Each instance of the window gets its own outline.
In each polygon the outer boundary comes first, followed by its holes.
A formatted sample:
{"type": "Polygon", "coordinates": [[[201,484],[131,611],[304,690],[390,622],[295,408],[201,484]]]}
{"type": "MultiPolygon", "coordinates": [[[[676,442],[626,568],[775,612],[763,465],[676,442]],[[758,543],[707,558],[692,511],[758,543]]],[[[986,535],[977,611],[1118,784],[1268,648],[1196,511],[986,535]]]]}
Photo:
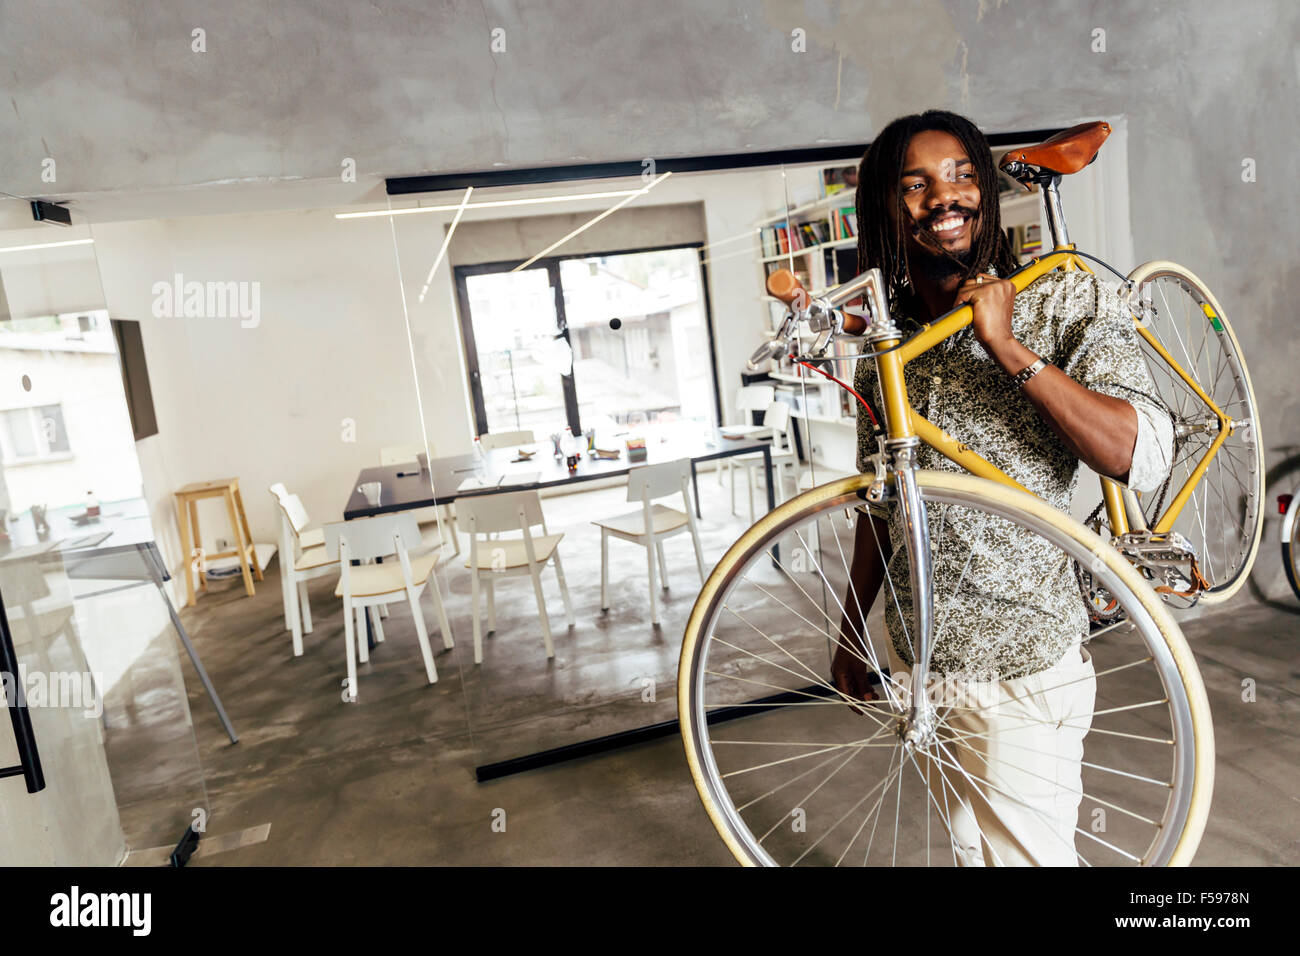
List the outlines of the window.
{"type": "Polygon", "coordinates": [[[541,436],[570,426],[575,431],[649,421],[714,420],[716,404],[703,277],[698,246],[681,246],[617,253],[544,258],[525,271],[510,272],[500,264],[455,267],[477,433],[529,428],[541,436]]]}
{"type": "Polygon", "coordinates": [[[5,463],[9,464],[70,456],[71,452],[60,404],[6,410],[0,413],[0,449],[5,463]]]}

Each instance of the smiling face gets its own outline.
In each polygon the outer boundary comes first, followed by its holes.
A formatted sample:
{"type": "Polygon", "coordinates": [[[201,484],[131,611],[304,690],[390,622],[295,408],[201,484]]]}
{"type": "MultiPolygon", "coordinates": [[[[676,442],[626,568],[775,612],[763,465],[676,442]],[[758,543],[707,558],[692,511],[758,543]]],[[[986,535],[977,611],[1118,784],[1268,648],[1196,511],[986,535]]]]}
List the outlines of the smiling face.
{"type": "Polygon", "coordinates": [[[972,247],[973,239],[980,224],[980,192],[974,166],[959,140],[947,132],[931,130],[918,133],[908,143],[899,186],[904,207],[909,217],[904,223],[904,235],[909,254],[920,253],[931,258],[942,257],[942,251],[964,260],[972,247]]]}

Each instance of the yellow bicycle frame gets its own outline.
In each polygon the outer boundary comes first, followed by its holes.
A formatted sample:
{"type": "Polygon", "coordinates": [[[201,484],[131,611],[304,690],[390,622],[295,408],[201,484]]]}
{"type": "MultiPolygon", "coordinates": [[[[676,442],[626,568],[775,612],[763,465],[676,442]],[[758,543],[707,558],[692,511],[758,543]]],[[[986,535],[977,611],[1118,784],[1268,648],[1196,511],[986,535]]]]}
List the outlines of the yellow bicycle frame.
{"type": "MultiPolygon", "coordinates": [[[[908,439],[915,436],[972,474],[1023,490],[1027,490],[966,445],[916,412],[909,403],[903,373],[907,363],[968,326],[973,321],[973,310],[967,305],[929,324],[909,340],[891,339],[875,342],[876,350],[885,352],[875,358],[884,408],[887,439],[908,439]]],[[[1140,317],[1134,316],[1137,332],[1219,421],[1219,433],[1150,531],[1168,533],[1226,438],[1233,433],[1233,423],[1159,342],[1140,317]]],[[[1058,247],[1009,277],[1019,293],[1043,275],[1058,269],[1069,271],[1076,268],[1092,272],[1070,245],[1058,247]]],[[[1112,533],[1117,536],[1131,531],[1124,499],[1124,489],[1112,479],[1101,477],[1104,504],[1112,533]]],[[[1217,319],[1209,305],[1201,305],[1209,322],[1217,319]]]]}

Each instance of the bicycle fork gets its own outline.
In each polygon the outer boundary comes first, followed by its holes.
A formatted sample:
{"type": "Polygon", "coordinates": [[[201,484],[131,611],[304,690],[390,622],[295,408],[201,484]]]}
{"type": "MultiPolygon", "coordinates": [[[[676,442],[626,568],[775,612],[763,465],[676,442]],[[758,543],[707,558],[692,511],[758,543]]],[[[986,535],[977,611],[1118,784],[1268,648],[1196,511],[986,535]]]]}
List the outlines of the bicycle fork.
{"type": "Polygon", "coordinates": [[[932,649],[933,631],[933,589],[928,518],[917,486],[915,453],[920,439],[913,437],[886,441],[886,450],[903,524],[911,578],[914,616],[913,627],[913,665],[911,679],[911,697],[906,718],[899,730],[906,749],[924,749],[931,741],[936,729],[935,710],[926,688],[932,649]]]}

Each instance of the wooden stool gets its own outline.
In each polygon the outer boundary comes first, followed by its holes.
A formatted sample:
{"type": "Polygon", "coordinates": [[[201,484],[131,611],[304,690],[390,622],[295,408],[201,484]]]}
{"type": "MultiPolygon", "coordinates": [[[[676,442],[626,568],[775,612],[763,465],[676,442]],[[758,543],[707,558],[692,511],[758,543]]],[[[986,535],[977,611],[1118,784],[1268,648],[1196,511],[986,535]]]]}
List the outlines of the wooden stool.
{"type": "MultiPolygon", "coordinates": [[[[236,549],[204,556],[211,559],[238,557],[247,596],[254,596],[253,576],[260,582],[263,576],[254,551],[237,477],[212,481],[192,483],[175,492],[182,546],[185,558],[186,606],[193,606],[196,602],[196,593],[192,577],[194,549],[201,543],[198,518],[197,502],[203,498],[221,497],[225,499],[229,521],[236,540],[236,549]]],[[[207,583],[200,568],[199,593],[207,592],[207,583]]]]}

